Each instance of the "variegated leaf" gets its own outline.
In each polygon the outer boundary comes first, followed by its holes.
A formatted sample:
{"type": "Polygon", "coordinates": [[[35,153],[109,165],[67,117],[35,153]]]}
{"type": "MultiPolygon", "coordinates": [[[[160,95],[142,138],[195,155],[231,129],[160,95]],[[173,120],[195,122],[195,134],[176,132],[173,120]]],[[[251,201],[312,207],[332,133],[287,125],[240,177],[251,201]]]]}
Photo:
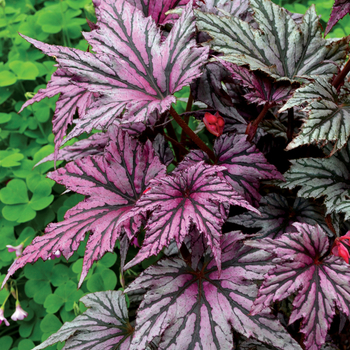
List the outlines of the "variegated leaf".
{"type": "Polygon", "coordinates": [[[206,0],[203,2],[199,0],[197,2],[199,10],[203,12],[207,12],[219,15],[225,15],[219,10],[224,10],[225,12],[235,16],[244,16],[247,12],[249,8],[249,0],[206,0]]]}
{"type": "Polygon", "coordinates": [[[155,155],[150,141],[144,147],[123,132],[119,132],[114,136],[111,132],[111,141],[107,147],[104,155],[91,156],[79,159],[49,174],[50,178],[61,184],[65,185],[68,189],[87,196],[84,201],[67,211],[64,221],[49,224],[43,236],[36,237],[33,241],[23,252],[22,256],[15,261],[8,270],[7,278],[20,268],[41,258],[45,261],[58,250],[68,260],[78,248],[80,243],[84,239],[87,232],[91,231],[86,247],[83,263],[83,268],[79,284],[80,286],[94,261],[101,259],[106,252],[113,252],[116,241],[124,231],[131,239],[137,232],[144,219],[143,214],[136,214],[131,217],[127,215],[145,190],[153,177],[165,175],[166,168],[155,155]]]}
{"type": "Polygon", "coordinates": [[[286,181],[283,183],[278,183],[279,187],[291,189],[295,187],[300,187],[297,196],[307,198],[320,198],[325,197],[324,202],[327,209],[326,214],[343,212],[347,221],[350,217],[350,171],[350,144],[349,144],[329,158],[304,158],[291,161],[292,166],[284,175],[286,181]]]}
{"type": "Polygon", "coordinates": [[[309,200],[301,198],[296,198],[292,206],[290,205],[285,197],[275,193],[271,193],[261,199],[259,209],[261,215],[259,216],[252,212],[250,212],[229,218],[227,221],[251,228],[261,228],[254,237],[254,239],[258,239],[266,237],[273,238],[279,238],[283,233],[294,232],[295,228],[291,225],[296,222],[306,223],[312,225],[319,224],[325,231],[328,235],[333,236],[333,232],[328,227],[325,221],[325,214],[321,208],[316,204],[309,200]]]}
{"type": "Polygon", "coordinates": [[[175,24],[165,41],[161,43],[161,33],[154,20],[150,17],[145,18],[142,12],[124,0],[119,1],[111,0],[105,0],[97,8],[98,28],[89,33],[85,33],[85,37],[92,46],[95,53],[87,52],[59,46],[50,45],[25,37],[30,42],[47,54],[56,58],[59,67],[79,78],[73,83],[81,89],[100,94],[70,134],[68,139],[85,132],[90,132],[92,128],[105,129],[113,123],[116,117],[121,117],[121,121],[126,123],[149,122],[149,118],[155,110],[162,113],[168,110],[176,99],[173,94],[201,75],[201,66],[206,61],[208,54],[208,48],[198,48],[194,39],[195,27],[194,16],[190,3],[181,17],[175,24]]]}
{"type": "MultiPolygon", "coordinates": [[[[56,160],[63,160],[67,162],[74,160],[91,155],[102,154],[106,146],[110,139],[109,132],[105,133],[98,133],[94,134],[88,138],[75,142],[73,145],[64,147],[57,152],[56,160]]],[[[39,162],[35,165],[37,166],[45,162],[55,160],[55,154],[53,153],[44,158],[39,162]]]]}
{"type": "Polygon", "coordinates": [[[243,235],[238,232],[230,232],[221,237],[222,254],[222,269],[221,274],[216,265],[216,261],[208,257],[196,268],[189,267],[181,258],[168,258],[160,261],[146,270],[126,289],[127,293],[134,290],[147,289],[146,293],[137,314],[135,331],[130,350],[143,350],[148,342],[160,335],[159,349],[176,350],[189,350],[196,349],[214,350],[233,349],[233,338],[232,329],[248,337],[253,337],[282,350],[297,350],[301,349],[274,317],[267,312],[263,312],[259,315],[251,316],[249,311],[257,294],[256,284],[251,280],[260,279],[267,270],[271,268],[269,255],[260,250],[250,249],[242,245],[243,235]]]}
{"type": "Polygon", "coordinates": [[[339,65],[343,63],[347,54],[349,37],[333,41],[323,39],[319,19],[313,5],[306,13],[302,22],[299,26],[287,11],[268,0],[251,0],[250,4],[254,11],[254,18],[260,29],[254,29],[247,23],[234,16],[225,16],[221,17],[196,10],[197,25],[200,30],[208,33],[214,39],[209,43],[211,48],[224,54],[219,58],[238,65],[248,65],[251,70],[261,70],[277,80],[294,80],[299,76],[319,76],[331,78],[333,73],[337,73],[337,67],[332,61],[339,65]]]}
{"type": "Polygon", "coordinates": [[[350,1],[348,0],[335,0],[330,18],[327,24],[327,26],[325,31],[325,35],[327,35],[336,23],[344,17],[345,15],[350,13],[350,1]]]}
{"type": "MultiPolygon", "coordinates": [[[[225,134],[215,140],[213,149],[217,159],[216,164],[226,168],[222,172],[227,182],[242,196],[251,203],[258,204],[261,197],[258,191],[261,180],[269,180],[276,179],[283,180],[283,177],[273,165],[269,164],[262,153],[257,149],[255,145],[246,140],[247,135],[241,135],[225,134]]],[[[199,150],[191,151],[179,165],[177,170],[182,170],[202,160],[208,161],[207,154],[199,150]]]]}
{"type": "Polygon", "coordinates": [[[199,234],[204,235],[207,244],[211,249],[220,271],[221,259],[221,249],[220,245],[221,229],[227,216],[227,209],[228,204],[236,205],[259,212],[253,207],[228,184],[221,173],[225,168],[221,166],[215,166],[205,165],[203,161],[174,174],[151,181],[149,188],[136,204],[135,208],[129,215],[138,214],[153,211],[145,227],[146,233],[142,247],[134,259],[126,265],[125,270],[133,266],[152,255],[156,255],[174,239],[180,248],[186,237],[190,235],[191,228],[195,226],[199,234]]]}
{"type": "Polygon", "coordinates": [[[350,316],[350,267],[343,259],[333,256],[326,256],[329,246],[329,240],[324,231],[318,226],[312,226],[307,224],[295,223],[296,233],[287,233],[278,239],[265,238],[259,241],[250,241],[245,243],[274,254],[278,259],[275,266],[264,276],[265,280],[259,290],[259,294],[252,308],[252,314],[256,315],[269,306],[271,302],[280,301],[295,293],[296,295],[293,302],[293,310],[289,320],[290,324],[302,318],[301,331],[304,335],[304,344],[306,350],[318,350],[325,342],[326,336],[337,308],[348,317],[350,316]]]}
{"type": "Polygon", "coordinates": [[[339,93],[326,79],[320,78],[314,82],[304,87],[299,88],[292,97],[280,111],[281,112],[287,109],[295,106],[299,106],[303,103],[308,102],[307,106],[303,109],[308,115],[300,133],[287,147],[288,150],[305,144],[316,143],[320,143],[325,144],[329,142],[335,142],[333,152],[343,147],[346,143],[350,135],[350,107],[348,103],[348,90],[350,86],[348,82],[339,93]]]}
{"type": "Polygon", "coordinates": [[[67,322],[55,333],[38,346],[32,350],[41,350],[58,342],[66,341],[65,345],[62,349],[67,350],[128,350],[130,345],[131,336],[133,332],[133,328],[129,322],[128,312],[125,297],[121,291],[105,291],[85,295],[80,300],[88,308],[83,314],[78,316],[72,322],[67,322]]]}

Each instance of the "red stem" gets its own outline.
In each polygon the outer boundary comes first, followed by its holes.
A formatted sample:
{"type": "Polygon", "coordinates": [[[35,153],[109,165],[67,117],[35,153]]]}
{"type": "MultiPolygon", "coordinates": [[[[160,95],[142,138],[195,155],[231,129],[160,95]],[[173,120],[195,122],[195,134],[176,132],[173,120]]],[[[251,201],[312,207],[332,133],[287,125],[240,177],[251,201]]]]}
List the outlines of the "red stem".
{"type": "Polygon", "coordinates": [[[349,73],[350,69],[350,59],[349,59],[346,64],[342,70],[335,78],[332,84],[337,90],[342,84],[343,83],[346,76],[349,73]]]}
{"type": "Polygon", "coordinates": [[[183,130],[188,136],[191,139],[195,142],[198,147],[208,154],[209,158],[214,162],[215,162],[216,158],[214,153],[190,128],[185,122],[177,113],[172,106],[170,109],[170,113],[175,120],[180,126],[183,130]]]}
{"type": "Polygon", "coordinates": [[[255,134],[259,124],[263,119],[267,113],[269,109],[273,106],[273,103],[267,102],[266,103],[263,108],[258,117],[251,123],[249,123],[245,132],[248,136],[247,140],[250,141],[254,138],[255,134]]]}
{"type": "MultiPolygon", "coordinates": [[[[175,131],[171,123],[171,122],[167,124],[166,129],[169,136],[173,141],[177,140],[177,138],[175,131]]],[[[177,145],[173,143],[174,153],[175,151],[175,156],[177,161],[180,161],[180,151],[177,145]]],[[[177,141],[175,142],[178,143],[177,141]]]]}

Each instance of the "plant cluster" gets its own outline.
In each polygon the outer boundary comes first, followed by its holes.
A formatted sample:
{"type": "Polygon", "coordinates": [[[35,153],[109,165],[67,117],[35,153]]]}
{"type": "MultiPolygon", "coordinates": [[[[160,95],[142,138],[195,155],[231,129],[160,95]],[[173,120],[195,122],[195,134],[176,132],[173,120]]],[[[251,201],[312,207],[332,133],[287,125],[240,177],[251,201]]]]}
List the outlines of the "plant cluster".
{"type": "MultiPolygon", "coordinates": [[[[47,224],[52,221],[62,221],[66,211],[84,198],[80,194],[63,193],[65,187],[57,185],[45,177],[49,169],[53,170],[54,164],[50,162],[33,167],[39,161],[54,151],[54,136],[52,132],[52,118],[57,97],[46,99],[18,114],[20,107],[40,89],[45,87],[55,69],[53,60],[47,57],[34,48],[18,35],[19,32],[59,45],[69,45],[86,51],[88,44],[81,36],[81,30],[90,30],[85,18],[95,19],[91,1],[77,1],[7,0],[0,3],[0,148],[0,282],[4,280],[7,270],[16,258],[35,236],[41,236],[47,224]]],[[[96,264],[78,292],[77,286],[84,250],[83,243],[81,247],[69,261],[57,257],[45,263],[41,261],[34,265],[29,265],[7,283],[6,287],[0,293],[1,318],[0,339],[0,350],[30,350],[60,328],[64,322],[73,320],[77,315],[87,309],[78,300],[87,293],[117,288],[121,287],[114,266],[118,266],[117,256],[108,254],[96,264]],[[18,303],[27,315],[23,320],[17,317],[25,314],[19,314],[18,303]],[[3,317],[8,320],[9,326],[4,322],[3,317]]],[[[55,345],[50,349],[60,349],[63,345],[55,345]]]]}
{"type": "MultiPolygon", "coordinates": [[[[59,94],[53,119],[55,151],[38,163],[66,161],[66,165],[47,174],[50,179],[85,198],[67,211],[63,221],[53,222],[25,248],[9,269],[3,285],[22,267],[29,270],[38,259],[51,260],[61,253],[68,261],[79,250],[83,256],[78,286],[84,285],[96,260],[102,263],[118,246],[121,290],[98,291],[80,298],[87,310],[46,339],[36,350],[64,341],[64,349],[276,349],[318,349],[335,346],[329,334],[332,322],[336,318],[342,332],[350,315],[349,219],[350,215],[350,145],[348,57],[350,36],[337,39],[325,39],[314,5],[304,15],[294,14],[268,0],[172,0],[94,0],[97,22],[88,22],[92,31],[83,33],[90,47],[86,51],[42,42],[22,34],[27,41],[57,61],[57,69],[48,84],[23,105],[21,110],[43,99],[59,94]],[[65,147],[60,147],[85,133],[92,134],[65,147]],[[87,242],[82,253],[81,241],[87,242]],[[140,263],[144,270],[138,275],[140,263]]],[[[350,11],[347,0],[336,0],[326,31],[350,11]]],[[[47,302],[47,307],[59,311],[62,294],[77,293],[68,283],[47,302]]],[[[5,195],[17,189],[12,180],[2,191],[5,195]]]]}

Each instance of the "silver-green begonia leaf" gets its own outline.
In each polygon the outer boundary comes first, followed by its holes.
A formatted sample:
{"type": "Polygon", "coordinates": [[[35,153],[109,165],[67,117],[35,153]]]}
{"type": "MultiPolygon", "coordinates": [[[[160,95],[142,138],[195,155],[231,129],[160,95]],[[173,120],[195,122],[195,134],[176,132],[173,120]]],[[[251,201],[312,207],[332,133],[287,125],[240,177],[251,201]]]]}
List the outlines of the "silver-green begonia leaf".
{"type": "Polygon", "coordinates": [[[341,148],[345,145],[350,135],[350,104],[348,100],[348,88],[350,87],[348,82],[339,93],[325,78],[320,78],[309,85],[300,88],[296,90],[293,96],[280,110],[281,112],[295,106],[299,106],[303,103],[308,103],[303,111],[307,113],[308,117],[302,127],[300,134],[287,146],[287,151],[302,145],[309,144],[313,142],[326,144],[333,140],[335,143],[332,153],[341,148]]]}
{"type": "Polygon", "coordinates": [[[301,187],[297,195],[306,198],[318,198],[325,197],[324,203],[327,209],[326,214],[337,213],[344,213],[347,221],[350,217],[350,145],[348,142],[347,146],[329,158],[304,158],[291,161],[292,166],[284,175],[286,182],[277,184],[282,188],[287,188],[291,189],[295,187],[301,187]]]}
{"type": "Polygon", "coordinates": [[[130,345],[131,336],[133,329],[129,323],[127,307],[125,297],[121,291],[106,291],[104,292],[98,292],[86,295],[79,300],[88,308],[83,314],[76,317],[73,321],[65,323],[57,332],[53,334],[41,344],[32,350],[40,350],[56,343],[66,341],[63,350],[128,350],[130,345]]]}
{"type": "Polygon", "coordinates": [[[297,76],[319,76],[331,78],[333,73],[337,73],[337,68],[333,61],[337,64],[342,64],[348,52],[348,43],[350,36],[337,40],[327,40],[322,37],[321,26],[314,5],[309,8],[304,17],[302,22],[299,26],[287,11],[268,0],[251,0],[250,3],[255,13],[254,18],[260,29],[254,29],[247,23],[234,16],[220,16],[196,10],[197,24],[199,30],[206,32],[213,38],[208,44],[214,50],[225,54],[219,58],[240,65],[248,65],[251,70],[262,70],[277,80],[295,80],[297,76]]]}

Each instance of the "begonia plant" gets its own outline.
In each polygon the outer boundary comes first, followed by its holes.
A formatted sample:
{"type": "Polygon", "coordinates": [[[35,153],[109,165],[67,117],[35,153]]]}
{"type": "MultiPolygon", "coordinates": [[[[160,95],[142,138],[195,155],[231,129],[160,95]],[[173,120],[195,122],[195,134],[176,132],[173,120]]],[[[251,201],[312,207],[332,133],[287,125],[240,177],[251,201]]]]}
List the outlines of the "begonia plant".
{"type": "MultiPolygon", "coordinates": [[[[83,35],[90,45],[86,51],[47,44],[22,35],[29,43],[56,60],[57,69],[48,85],[21,107],[60,93],[53,121],[56,151],[40,162],[63,160],[66,164],[47,175],[51,179],[86,198],[66,213],[63,221],[50,223],[42,236],[36,237],[14,261],[3,284],[22,267],[39,259],[48,260],[61,255],[69,259],[88,235],[79,286],[83,283],[93,263],[110,251],[120,255],[120,279],[123,290],[91,293],[81,299],[88,309],[34,349],[38,350],[65,341],[64,350],[126,350],[161,349],[184,350],[278,349],[285,350],[318,350],[335,343],[329,333],[333,321],[345,326],[339,319],[350,318],[349,220],[350,216],[350,127],[349,36],[337,39],[327,39],[313,5],[304,16],[292,13],[268,0],[94,0],[97,22],[89,23],[91,31],[83,35]],[[148,267],[126,283],[124,272],[146,262],[148,267]],[[65,147],[65,142],[73,139],[78,141],[65,147]],[[130,256],[131,247],[138,252],[130,256]]],[[[336,0],[326,35],[338,20],[350,12],[349,1],[336,0]]],[[[1,313],[0,321],[8,322],[1,313]]]]}

